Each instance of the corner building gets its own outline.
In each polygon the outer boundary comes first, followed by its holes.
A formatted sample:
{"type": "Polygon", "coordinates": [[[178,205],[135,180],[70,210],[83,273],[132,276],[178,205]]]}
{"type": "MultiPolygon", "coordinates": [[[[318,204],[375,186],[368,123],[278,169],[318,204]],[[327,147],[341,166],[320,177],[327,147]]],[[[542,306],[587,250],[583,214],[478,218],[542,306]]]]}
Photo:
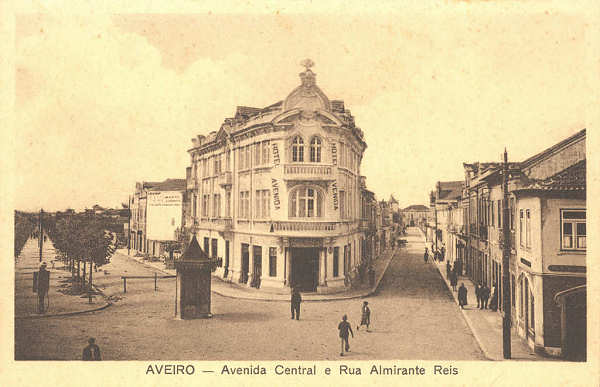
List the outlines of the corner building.
{"type": "Polygon", "coordinates": [[[353,117],[342,101],[330,101],[315,83],[316,75],[310,68],[313,63],[306,61],[306,71],[300,73],[301,83],[284,100],[264,108],[238,107],[234,118],[226,118],[219,131],[192,139],[191,164],[187,172],[187,183],[190,202],[185,224],[197,237],[206,252],[212,256],[222,258],[223,264],[214,274],[225,280],[267,290],[273,290],[296,286],[306,292],[329,292],[344,291],[366,253],[361,250],[365,237],[361,227],[361,194],[360,165],[366,145],[362,131],[355,125],[353,117]]]}

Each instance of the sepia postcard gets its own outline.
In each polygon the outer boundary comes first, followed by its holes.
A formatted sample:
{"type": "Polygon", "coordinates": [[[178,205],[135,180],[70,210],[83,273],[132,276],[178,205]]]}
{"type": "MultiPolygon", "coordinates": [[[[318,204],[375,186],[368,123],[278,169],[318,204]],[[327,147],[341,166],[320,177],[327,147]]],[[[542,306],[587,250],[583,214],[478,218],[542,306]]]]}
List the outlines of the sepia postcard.
{"type": "Polygon", "coordinates": [[[1,385],[314,385],[599,385],[597,281],[598,186],[597,125],[599,119],[600,5],[590,1],[427,1],[163,2],[17,2],[2,4],[2,117],[6,117],[2,149],[3,280],[1,385]]]}

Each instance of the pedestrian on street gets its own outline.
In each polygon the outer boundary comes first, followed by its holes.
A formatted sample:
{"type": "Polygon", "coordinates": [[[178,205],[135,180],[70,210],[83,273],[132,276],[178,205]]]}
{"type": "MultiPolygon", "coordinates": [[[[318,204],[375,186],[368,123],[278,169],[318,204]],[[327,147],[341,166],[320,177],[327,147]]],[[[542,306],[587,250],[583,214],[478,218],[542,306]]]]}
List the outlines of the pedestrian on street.
{"type": "Polygon", "coordinates": [[[338,328],[339,332],[339,336],[341,340],[341,349],[340,356],[343,356],[344,348],[348,353],[350,349],[349,346],[349,333],[354,337],[352,329],[350,324],[347,320],[347,315],[344,315],[341,322],[339,323],[338,328]]]}
{"type": "Polygon", "coordinates": [[[495,283],[494,282],[491,293],[491,297],[489,307],[492,311],[497,311],[498,307],[498,301],[497,288],[495,283]]]}
{"type": "Polygon", "coordinates": [[[457,284],[457,276],[455,272],[453,271],[451,271],[450,274],[450,285],[451,285],[454,292],[458,291],[457,290],[456,288],[457,284]]]}
{"type": "Polygon", "coordinates": [[[372,265],[370,265],[368,271],[369,282],[371,289],[375,284],[375,271],[372,265]]]}
{"type": "Polygon", "coordinates": [[[488,305],[488,301],[490,296],[490,289],[484,284],[481,291],[481,305],[480,309],[487,309],[488,305]]]}
{"type": "Polygon", "coordinates": [[[458,298],[461,309],[464,309],[464,306],[467,305],[467,290],[463,283],[461,283],[461,285],[458,290],[458,298]]]}
{"type": "Polygon", "coordinates": [[[87,361],[100,361],[101,359],[100,349],[98,345],[96,344],[95,343],[95,338],[91,337],[88,340],[89,345],[84,348],[82,356],[82,360],[87,361]]]}
{"type": "Polygon", "coordinates": [[[357,330],[358,332],[360,327],[361,326],[366,325],[367,328],[366,331],[369,332],[370,318],[370,309],[368,306],[368,302],[364,301],[362,306],[361,315],[361,321],[360,326],[358,326],[357,325],[357,330]]]}
{"type": "Polygon", "coordinates": [[[428,259],[428,249],[426,246],[424,254],[424,262],[427,263],[428,259]]]}
{"type": "Polygon", "coordinates": [[[451,270],[450,262],[448,261],[447,260],[446,266],[446,270],[447,278],[450,278],[450,274],[451,270]]]}
{"type": "Polygon", "coordinates": [[[477,283],[475,291],[477,300],[477,308],[481,308],[482,302],[481,294],[482,292],[482,286],[480,281],[479,283],[477,283]]]}
{"type": "Polygon", "coordinates": [[[294,287],[292,291],[291,300],[291,319],[297,318],[295,319],[299,321],[300,311],[300,305],[302,301],[300,293],[296,286],[294,287]]]}
{"type": "Polygon", "coordinates": [[[440,256],[442,261],[445,259],[445,247],[443,246],[442,245],[441,250],[440,256]]]}

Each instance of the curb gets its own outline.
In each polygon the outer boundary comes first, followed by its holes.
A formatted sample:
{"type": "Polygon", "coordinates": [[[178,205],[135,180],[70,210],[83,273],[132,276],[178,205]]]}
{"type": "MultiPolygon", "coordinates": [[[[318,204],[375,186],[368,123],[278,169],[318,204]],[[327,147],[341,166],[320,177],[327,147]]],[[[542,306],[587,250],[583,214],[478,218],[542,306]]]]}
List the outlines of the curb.
{"type": "MultiPolygon", "coordinates": [[[[380,284],[391,262],[395,256],[396,250],[392,250],[391,255],[382,272],[378,278],[374,286],[370,289],[368,289],[358,294],[343,296],[332,298],[308,299],[303,299],[302,302],[324,302],[348,300],[368,297],[375,294],[378,290],[380,284]]],[[[227,298],[251,301],[276,302],[289,302],[288,299],[259,298],[240,296],[235,296],[230,294],[226,294],[211,287],[211,292],[223,297],[227,298]]],[[[125,254],[121,254],[127,257],[150,269],[156,270],[169,275],[173,275],[164,270],[145,263],[125,254]]]]}
{"type": "MultiPolygon", "coordinates": [[[[498,360],[491,356],[485,347],[482,343],[482,341],[477,332],[474,328],[471,320],[465,313],[464,309],[460,308],[461,314],[477,343],[485,358],[490,361],[494,361],[498,360]]],[[[458,303],[458,300],[454,293],[450,288],[450,284],[442,274],[438,265],[433,262],[427,262],[435,266],[436,271],[446,286],[447,289],[450,293],[455,303],[458,303]]],[[[419,229],[422,238],[424,238],[423,232],[419,229]]]]}
{"type": "MultiPolygon", "coordinates": [[[[482,341],[474,327],[471,320],[462,308],[459,308],[464,319],[467,325],[475,339],[483,354],[486,359],[492,361],[498,360],[491,356],[485,347],[482,343],[482,341]]],[[[453,291],[450,288],[449,282],[444,278],[439,268],[435,263],[431,263],[436,266],[436,271],[446,286],[451,295],[453,300],[458,303],[457,297],[455,296],[453,291]]]]}
{"type": "MultiPolygon", "coordinates": [[[[71,312],[67,312],[52,314],[35,315],[23,316],[15,316],[15,320],[35,319],[55,317],[62,317],[71,316],[94,312],[98,311],[103,310],[114,304],[108,300],[104,305],[95,308],[78,311],[71,312]]],[[[93,285],[94,288],[106,301],[107,297],[97,286],[93,285]]]]}
{"type": "MultiPolygon", "coordinates": [[[[392,251],[392,255],[386,264],[381,274],[373,287],[362,292],[358,294],[343,296],[332,298],[308,299],[303,299],[302,302],[326,302],[339,301],[362,298],[368,297],[376,293],[383,277],[395,255],[392,251]]],[[[255,301],[278,302],[284,302],[288,303],[290,301],[287,299],[257,298],[232,296],[228,294],[224,294],[216,290],[212,289],[210,291],[223,297],[235,299],[255,301]]]]}

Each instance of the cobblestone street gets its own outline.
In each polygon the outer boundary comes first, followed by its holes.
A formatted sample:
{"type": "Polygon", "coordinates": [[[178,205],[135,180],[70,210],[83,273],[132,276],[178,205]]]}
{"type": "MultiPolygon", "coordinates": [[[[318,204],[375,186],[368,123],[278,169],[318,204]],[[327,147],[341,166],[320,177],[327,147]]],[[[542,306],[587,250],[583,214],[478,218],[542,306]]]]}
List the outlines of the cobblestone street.
{"type": "MultiPolygon", "coordinates": [[[[362,299],[303,303],[300,321],[291,320],[288,302],[249,301],[227,298],[212,294],[213,318],[208,320],[174,320],[175,284],[173,279],[159,280],[159,292],[154,292],[154,280],[137,280],[128,282],[127,294],[123,294],[120,274],[151,275],[153,271],[124,256],[115,256],[105,268],[110,275],[97,276],[96,284],[108,295],[121,296],[121,300],[105,310],[76,316],[21,320],[15,327],[15,359],[79,359],[88,337],[95,336],[106,360],[312,360],[335,360],[340,358],[337,325],[343,314],[347,313],[354,330],[359,321],[362,299]]],[[[409,229],[408,246],[397,251],[382,281],[378,293],[368,299],[372,312],[372,332],[356,331],[347,359],[352,360],[379,359],[406,359],[483,360],[483,355],[435,268],[422,260],[423,243],[416,229],[409,229]]]]}

